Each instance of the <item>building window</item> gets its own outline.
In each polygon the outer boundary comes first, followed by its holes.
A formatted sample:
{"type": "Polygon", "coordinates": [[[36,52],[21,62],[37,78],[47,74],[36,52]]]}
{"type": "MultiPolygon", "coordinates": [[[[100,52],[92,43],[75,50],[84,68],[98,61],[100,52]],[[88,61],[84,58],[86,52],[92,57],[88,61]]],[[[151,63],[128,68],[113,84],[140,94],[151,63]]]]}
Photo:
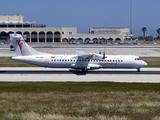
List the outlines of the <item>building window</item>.
{"type": "Polygon", "coordinates": [[[64,32],[61,33],[64,34],[64,32]]]}
{"type": "Polygon", "coordinates": [[[8,25],[8,27],[15,27],[15,25],[8,25]]]}
{"type": "Polygon", "coordinates": [[[72,34],[72,32],[69,32],[69,34],[72,34]]]}
{"type": "Polygon", "coordinates": [[[17,28],[22,28],[22,25],[16,25],[17,28]]]}
{"type": "Polygon", "coordinates": [[[0,25],[0,27],[7,27],[7,25],[0,25]]]}
{"type": "Polygon", "coordinates": [[[94,31],[91,31],[91,34],[94,34],[94,31]]]}

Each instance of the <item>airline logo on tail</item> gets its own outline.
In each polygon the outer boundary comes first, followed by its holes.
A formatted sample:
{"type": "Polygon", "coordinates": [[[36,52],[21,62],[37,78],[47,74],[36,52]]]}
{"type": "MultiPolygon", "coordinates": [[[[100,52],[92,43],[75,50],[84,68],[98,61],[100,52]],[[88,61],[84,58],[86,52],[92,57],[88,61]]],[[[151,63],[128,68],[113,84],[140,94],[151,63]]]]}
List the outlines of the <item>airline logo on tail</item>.
{"type": "Polygon", "coordinates": [[[22,55],[23,56],[27,56],[32,55],[29,50],[27,45],[26,45],[24,40],[23,39],[21,40],[16,40],[22,55]]]}
{"type": "Polygon", "coordinates": [[[17,57],[18,56],[25,56],[40,55],[51,55],[47,53],[43,53],[38,51],[34,49],[26,43],[22,36],[19,34],[10,34],[11,45],[12,43],[13,46],[17,57]]]}
{"type": "Polygon", "coordinates": [[[23,56],[27,56],[32,55],[29,50],[28,47],[23,39],[19,40],[16,40],[17,43],[19,47],[20,51],[22,55],[23,56]]]}

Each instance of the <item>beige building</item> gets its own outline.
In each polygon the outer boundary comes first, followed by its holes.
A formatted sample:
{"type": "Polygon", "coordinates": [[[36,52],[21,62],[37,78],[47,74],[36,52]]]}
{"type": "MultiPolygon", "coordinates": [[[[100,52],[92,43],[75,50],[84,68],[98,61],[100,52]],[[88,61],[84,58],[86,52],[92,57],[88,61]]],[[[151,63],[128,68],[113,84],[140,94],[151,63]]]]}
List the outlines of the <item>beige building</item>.
{"type": "Polygon", "coordinates": [[[23,23],[23,16],[0,16],[0,23],[4,23],[2,22],[7,23],[23,23]]]}
{"type": "Polygon", "coordinates": [[[42,24],[35,24],[35,22],[24,22],[23,20],[23,16],[0,16],[0,37],[1,41],[3,39],[5,40],[9,38],[9,34],[12,33],[17,33],[22,35],[26,35],[27,39],[26,41],[29,42],[63,42],[78,41],[82,43],[83,42],[91,40],[96,41],[103,41],[107,42],[110,41],[114,42],[118,41],[122,41],[129,37],[129,29],[127,28],[91,28],[89,34],[77,34],[77,28],[75,27],[57,27],[59,28],[53,27],[46,27],[46,25],[42,24]]]}

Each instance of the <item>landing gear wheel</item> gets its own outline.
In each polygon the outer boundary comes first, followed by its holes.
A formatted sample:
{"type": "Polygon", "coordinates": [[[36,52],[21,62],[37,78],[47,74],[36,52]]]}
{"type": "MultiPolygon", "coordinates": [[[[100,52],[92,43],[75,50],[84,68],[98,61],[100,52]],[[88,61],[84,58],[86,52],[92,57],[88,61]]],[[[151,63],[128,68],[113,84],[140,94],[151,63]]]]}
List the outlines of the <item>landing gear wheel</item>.
{"type": "Polygon", "coordinates": [[[137,72],[140,72],[140,68],[137,68],[137,72]]]}
{"type": "Polygon", "coordinates": [[[82,68],[82,72],[86,72],[84,73],[88,72],[88,69],[84,68],[83,70],[82,68]]]}

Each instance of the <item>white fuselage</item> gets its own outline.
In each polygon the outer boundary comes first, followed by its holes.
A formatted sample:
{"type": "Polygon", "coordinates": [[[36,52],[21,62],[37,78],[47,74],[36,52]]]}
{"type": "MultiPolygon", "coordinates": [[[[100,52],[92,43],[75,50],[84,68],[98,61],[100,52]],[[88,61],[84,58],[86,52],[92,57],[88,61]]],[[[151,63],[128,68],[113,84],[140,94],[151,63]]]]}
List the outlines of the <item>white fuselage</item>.
{"type": "Polygon", "coordinates": [[[32,64],[45,67],[58,68],[66,68],[83,69],[85,68],[90,69],[108,68],[135,68],[140,69],[138,68],[144,67],[148,64],[142,60],[136,58],[140,58],[136,56],[127,55],[129,56],[119,55],[106,55],[106,58],[101,60],[85,59],[82,58],[76,55],[36,55],[32,56],[22,56],[12,57],[9,59],[18,61],[32,64]]]}
{"type": "Polygon", "coordinates": [[[34,49],[25,42],[23,38],[20,34],[10,34],[10,40],[11,40],[14,47],[14,51],[15,51],[17,57],[12,57],[9,59],[18,61],[32,64],[45,67],[58,68],[69,68],[80,69],[85,72],[92,69],[107,68],[137,68],[137,69],[139,72],[141,67],[144,67],[148,64],[142,60],[137,56],[133,56],[127,55],[129,56],[119,55],[105,55],[105,52],[103,52],[103,54],[88,53],[84,51],[78,51],[77,50],[76,55],[54,55],[40,52],[34,49]]]}

